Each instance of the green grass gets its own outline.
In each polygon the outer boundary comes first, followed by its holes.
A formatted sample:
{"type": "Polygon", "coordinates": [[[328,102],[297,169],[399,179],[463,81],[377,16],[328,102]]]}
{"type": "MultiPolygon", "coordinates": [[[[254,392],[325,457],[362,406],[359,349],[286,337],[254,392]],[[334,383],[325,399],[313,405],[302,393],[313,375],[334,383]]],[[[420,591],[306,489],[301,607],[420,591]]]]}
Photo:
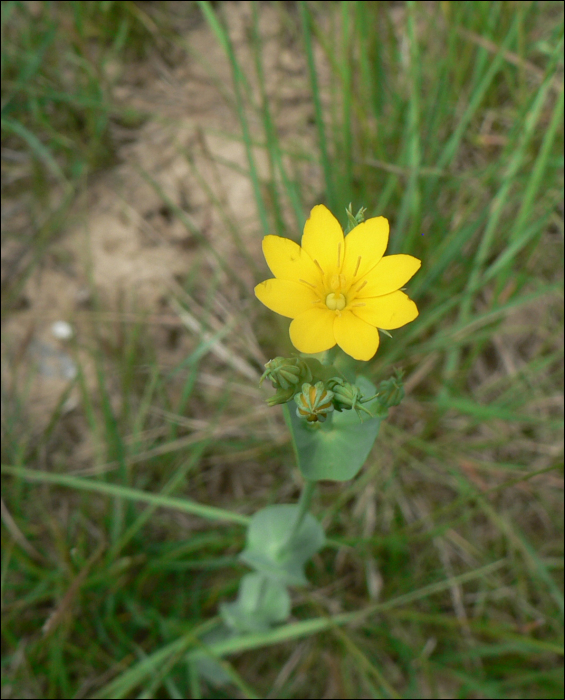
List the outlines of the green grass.
{"type": "Polygon", "coordinates": [[[230,3],[182,3],[164,10],[161,3],[2,3],[2,7],[2,138],[6,202],[23,202],[28,218],[24,233],[6,232],[22,251],[4,278],[6,319],[17,318],[21,293],[45,269],[93,177],[103,178],[118,158],[120,125],[133,141],[146,118],[115,98],[115,89],[133,68],[156,54],[172,66],[191,60],[205,67],[238,126],[224,136],[244,148],[253,201],[249,203],[253,234],[216,193],[212,174],[184,151],[188,168],[221,220],[224,235],[240,256],[235,266],[148,170],[141,173],[170,213],[197,242],[194,266],[178,286],[171,332],[199,336],[186,356],[172,366],[164,363],[162,337],[153,332],[154,309],[109,308],[94,288],[85,328],[69,348],[79,372],[48,415],[38,420],[29,401],[31,378],[18,372],[18,343],[6,337],[2,434],[3,492],[2,523],[3,697],[559,698],[563,696],[563,518],[562,495],[563,14],[560,2],[365,3],[252,3],[244,19],[248,54],[227,30],[230,3]],[[344,223],[347,204],[391,219],[390,253],[412,253],[424,263],[407,290],[421,311],[418,320],[386,338],[365,371],[377,382],[398,366],[405,370],[409,395],[385,424],[363,471],[354,482],[323,484],[313,506],[331,542],[307,569],[313,587],[295,591],[292,620],[271,633],[203,644],[202,637],[217,624],[218,603],[233,598],[245,567],[238,562],[248,515],[270,503],[296,501],[299,486],[289,441],[276,409],[265,410],[256,387],[262,354],[267,358],[289,351],[287,325],[253,300],[252,286],[267,274],[258,250],[265,232],[298,238],[310,207],[323,201],[344,223]],[[300,62],[299,79],[308,92],[304,123],[312,137],[310,148],[280,127],[262,18],[268,10],[276,15],[277,41],[300,62]],[[228,80],[177,28],[207,30],[224,51],[228,80]],[[234,685],[215,690],[200,676],[196,660],[218,654],[234,685]],[[214,276],[198,274],[203,261],[214,258],[214,276]],[[79,400],[68,410],[71,391],[79,400]]]}

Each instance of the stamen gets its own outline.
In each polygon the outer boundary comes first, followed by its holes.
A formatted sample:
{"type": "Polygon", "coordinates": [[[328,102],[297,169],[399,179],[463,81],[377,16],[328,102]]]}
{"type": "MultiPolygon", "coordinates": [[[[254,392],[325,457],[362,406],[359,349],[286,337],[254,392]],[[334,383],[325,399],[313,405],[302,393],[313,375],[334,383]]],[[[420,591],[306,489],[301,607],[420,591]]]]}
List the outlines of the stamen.
{"type": "Polygon", "coordinates": [[[360,266],[361,260],[361,256],[359,256],[358,259],[354,274],[353,276],[355,277],[357,273],[360,266]]]}
{"type": "Polygon", "coordinates": [[[314,259],[314,262],[318,267],[322,274],[325,274],[321,266],[317,260],[318,259],[314,259]]]}
{"type": "Polygon", "coordinates": [[[356,291],[356,293],[360,293],[358,292],[365,287],[367,284],[367,280],[366,279],[356,291]]]}
{"type": "Polygon", "coordinates": [[[341,244],[342,243],[338,244],[338,249],[337,264],[338,268],[340,267],[341,259],[341,244]]]}
{"type": "Polygon", "coordinates": [[[316,287],[315,285],[310,282],[307,281],[301,278],[299,278],[299,281],[310,286],[315,289],[316,287]]]}
{"type": "Polygon", "coordinates": [[[310,303],[316,303],[316,304],[321,302],[321,299],[317,299],[315,300],[314,300],[310,303]]]}
{"type": "Polygon", "coordinates": [[[357,304],[352,304],[349,306],[354,307],[362,307],[367,305],[364,303],[355,303],[357,304]]]}

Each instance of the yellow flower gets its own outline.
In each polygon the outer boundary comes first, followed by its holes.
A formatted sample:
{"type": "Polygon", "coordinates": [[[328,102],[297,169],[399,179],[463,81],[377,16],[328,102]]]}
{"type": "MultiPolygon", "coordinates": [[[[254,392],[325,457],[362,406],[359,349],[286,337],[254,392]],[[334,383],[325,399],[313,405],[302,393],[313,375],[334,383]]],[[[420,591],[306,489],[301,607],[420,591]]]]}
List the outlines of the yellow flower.
{"type": "Polygon", "coordinates": [[[291,240],[269,234],[263,240],[263,251],[268,265],[275,278],[266,280],[255,287],[256,297],[270,309],[293,320],[290,326],[290,340],[300,352],[311,354],[327,350],[338,344],[343,351],[358,360],[370,360],[379,347],[379,328],[386,330],[396,329],[414,320],[418,315],[417,306],[400,290],[419,268],[422,262],[409,255],[394,255],[383,257],[388,243],[389,223],[384,217],[372,218],[358,225],[345,237],[338,221],[324,205],[316,205],[306,222],[301,247],[291,240]]]}

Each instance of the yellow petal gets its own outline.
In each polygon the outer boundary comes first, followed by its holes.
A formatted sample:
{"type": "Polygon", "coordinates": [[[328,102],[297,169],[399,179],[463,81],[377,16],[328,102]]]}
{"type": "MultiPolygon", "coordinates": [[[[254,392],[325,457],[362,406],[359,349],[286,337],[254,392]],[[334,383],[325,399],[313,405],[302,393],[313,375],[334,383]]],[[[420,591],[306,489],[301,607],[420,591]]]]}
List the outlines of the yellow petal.
{"type": "Polygon", "coordinates": [[[342,272],[348,279],[359,279],[371,270],[381,260],[387,247],[389,234],[389,224],[387,219],[383,217],[378,217],[369,219],[355,227],[345,238],[345,259],[342,272]]]}
{"type": "Polygon", "coordinates": [[[386,295],[377,297],[362,299],[363,306],[353,306],[352,310],[356,316],[369,324],[386,330],[390,330],[398,328],[414,320],[418,315],[418,310],[415,303],[404,293],[400,291],[396,291],[386,295]]]}
{"type": "Polygon", "coordinates": [[[295,318],[290,325],[290,339],[294,346],[301,352],[309,354],[317,353],[329,349],[335,345],[335,341],[333,329],[335,317],[335,312],[325,308],[315,308],[304,312],[295,318]]]}
{"type": "Polygon", "coordinates": [[[366,361],[371,359],[377,351],[379,344],[379,334],[377,329],[359,318],[349,311],[345,311],[335,320],[334,327],[335,338],[338,344],[343,351],[357,360],[361,360],[366,361]]]}
{"type": "Polygon", "coordinates": [[[302,279],[315,284],[320,278],[319,270],[307,253],[296,243],[292,240],[273,235],[269,235],[263,238],[263,250],[267,264],[275,277],[281,279],[297,281],[302,279]]]}
{"type": "Polygon", "coordinates": [[[366,285],[360,288],[361,281],[357,286],[360,290],[359,295],[360,300],[366,297],[374,297],[388,294],[399,289],[406,284],[411,277],[417,272],[421,265],[421,261],[412,256],[400,254],[387,256],[381,259],[377,266],[370,271],[362,282],[367,281],[366,285]]]}
{"type": "Polygon", "coordinates": [[[310,218],[306,221],[302,241],[302,246],[312,260],[316,260],[325,274],[334,274],[339,273],[343,260],[345,247],[343,232],[339,222],[324,205],[317,205],[311,211],[310,218]]]}
{"type": "Polygon", "coordinates": [[[313,289],[301,283],[287,280],[273,279],[269,279],[255,286],[255,294],[260,301],[271,310],[282,315],[290,318],[294,318],[306,311],[312,309],[314,303],[318,297],[313,289]]]}

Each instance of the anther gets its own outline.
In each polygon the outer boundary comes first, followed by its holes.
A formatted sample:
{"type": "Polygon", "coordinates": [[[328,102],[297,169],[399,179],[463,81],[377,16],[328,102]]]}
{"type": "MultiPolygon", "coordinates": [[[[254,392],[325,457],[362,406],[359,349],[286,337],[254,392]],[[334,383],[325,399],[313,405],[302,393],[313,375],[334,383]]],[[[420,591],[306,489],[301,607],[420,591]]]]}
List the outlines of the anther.
{"type": "Polygon", "coordinates": [[[310,286],[315,289],[316,288],[315,285],[310,282],[307,281],[301,278],[299,278],[299,281],[310,286]]]}
{"type": "Polygon", "coordinates": [[[359,256],[357,262],[357,263],[354,274],[353,276],[355,277],[357,273],[360,266],[361,260],[361,256],[359,256]]]}
{"type": "Polygon", "coordinates": [[[341,261],[341,244],[342,243],[338,244],[338,248],[337,263],[338,268],[340,267],[341,261]]]}
{"type": "Polygon", "coordinates": [[[318,267],[322,274],[325,274],[321,266],[317,260],[318,259],[314,259],[314,262],[318,267]]]}
{"type": "Polygon", "coordinates": [[[364,288],[365,285],[366,287],[367,281],[366,279],[356,291],[356,293],[359,293],[360,290],[364,288]]]}

